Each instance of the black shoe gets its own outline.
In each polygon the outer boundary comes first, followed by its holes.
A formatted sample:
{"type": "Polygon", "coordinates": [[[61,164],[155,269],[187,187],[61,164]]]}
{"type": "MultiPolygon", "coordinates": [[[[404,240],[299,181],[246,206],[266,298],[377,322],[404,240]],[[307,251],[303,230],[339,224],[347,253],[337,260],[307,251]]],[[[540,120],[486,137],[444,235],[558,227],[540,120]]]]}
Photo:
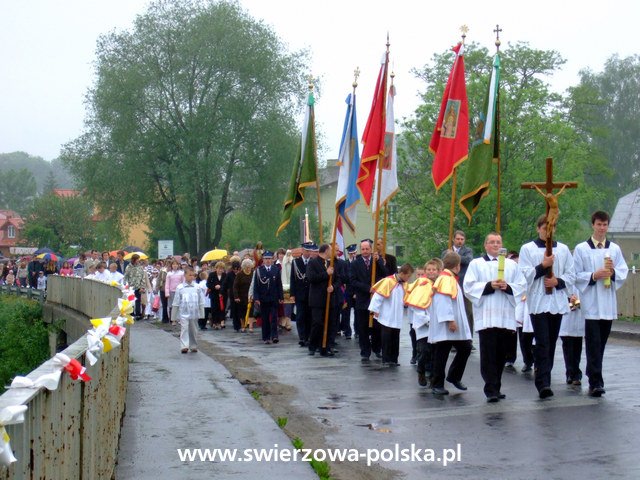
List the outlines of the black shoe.
{"type": "Polygon", "coordinates": [[[353,338],[350,336],[346,336],[345,338],[346,340],[350,340],[353,338]]]}
{"type": "Polygon", "coordinates": [[[488,397],[487,398],[487,403],[497,403],[499,401],[499,397],[497,396],[490,396],[488,397]]]}
{"type": "Polygon", "coordinates": [[[575,386],[581,386],[581,380],[577,379],[575,380],[573,380],[572,385],[575,386]]]}
{"type": "Polygon", "coordinates": [[[592,388],[590,387],[588,392],[589,396],[595,397],[597,398],[602,396],[605,392],[604,388],[600,387],[596,387],[592,388]]]}
{"type": "Polygon", "coordinates": [[[303,341],[299,341],[298,343],[300,347],[304,347],[305,346],[305,342],[303,341]]]}
{"type": "Polygon", "coordinates": [[[573,382],[573,380],[569,377],[566,378],[566,383],[567,385],[571,385],[573,382]]]}
{"type": "Polygon", "coordinates": [[[511,373],[516,373],[516,370],[513,364],[514,363],[506,363],[504,369],[505,371],[511,373]]]}
{"type": "Polygon", "coordinates": [[[374,352],[374,353],[376,357],[376,358],[380,359],[378,358],[382,358],[382,356],[380,352],[374,352]]]}
{"type": "Polygon", "coordinates": [[[532,371],[532,367],[531,365],[527,365],[525,364],[521,370],[522,373],[527,373],[532,371]]]}
{"type": "Polygon", "coordinates": [[[277,338],[275,338],[271,341],[275,344],[279,343],[279,339],[277,338]]]}
{"type": "Polygon", "coordinates": [[[437,395],[448,395],[449,393],[449,391],[442,387],[436,387],[432,388],[432,394],[437,395]]]}
{"type": "Polygon", "coordinates": [[[418,373],[418,382],[420,386],[427,386],[427,379],[425,374],[423,373],[418,373]]]}
{"type": "Polygon", "coordinates": [[[453,385],[458,389],[464,391],[468,390],[467,386],[460,381],[455,381],[447,379],[447,382],[451,383],[453,385]]]}
{"type": "Polygon", "coordinates": [[[361,357],[361,361],[362,363],[366,363],[370,362],[370,358],[368,357],[361,357]]]}
{"type": "Polygon", "coordinates": [[[500,399],[505,399],[506,397],[506,395],[502,393],[499,392],[497,396],[499,400],[500,399]]]}
{"type": "Polygon", "coordinates": [[[308,353],[309,356],[314,356],[315,354],[315,350],[309,350],[308,353]]]}
{"type": "Polygon", "coordinates": [[[324,357],[334,357],[335,355],[333,351],[331,350],[326,350],[328,351],[321,352],[320,355],[324,357]]]}
{"type": "Polygon", "coordinates": [[[540,399],[544,399],[550,397],[554,395],[553,391],[548,387],[543,387],[539,392],[539,397],[540,399]]]}
{"type": "Polygon", "coordinates": [[[412,357],[410,360],[410,364],[415,365],[417,362],[416,357],[412,357]]]}

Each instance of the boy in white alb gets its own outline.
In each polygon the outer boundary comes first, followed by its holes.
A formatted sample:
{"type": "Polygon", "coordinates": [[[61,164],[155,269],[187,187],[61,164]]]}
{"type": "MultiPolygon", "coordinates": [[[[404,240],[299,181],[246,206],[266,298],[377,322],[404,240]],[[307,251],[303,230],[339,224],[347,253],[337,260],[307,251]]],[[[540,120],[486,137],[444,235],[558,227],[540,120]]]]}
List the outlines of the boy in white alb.
{"type": "Polygon", "coordinates": [[[466,386],[461,381],[471,349],[471,333],[465,311],[462,289],[458,284],[457,275],[460,270],[460,255],[454,252],[448,252],[443,259],[444,269],[436,280],[433,287],[434,293],[432,302],[429,308],[430,323],[428,339],[434,346],[434,359],[432,385],[432,393],[436,395],[445,395],[449,393],[444,387],[446,364],[452,347],[456,347],[456,353],[446,376],[446,380],[460,390],[467,390],[466,386]]]}
{"type": "Polygon", "coordinates": [[[488,402],[492,403],[506,397],[501,391],[501,380],[504,367],[507,360],[507,351],[511,340],[515,333],[517,326],[515,315],[516,304],[526,290],[526,282],[516,263],[512,260],[499,255],[502,248],[502,239],[500,234],[493,232],[486,236],[484,246],[486,253],[481,257],[475,259],[470,263],[463,282],[464,295],[472,302],[475,327],[480,339],[480,358],[481,374],[485,382],[484,391],[488,402]]]}
{"type": "Polygon", "coordinates": [[[576,274],[576,287],[579,293],[582,311],[585,319],[585,342],[587,363],[586,374],[589,379],[589,395],[599,397],[605,393],[602,372],[603,355],[613,320],[617,318],[617,306],[616,291],[623,285],[628,273],[628,268],[619,246],[606,238],[609,225],[609,213],[597,210],[591,217],[593,233],[590,239],[577,245],[573,256],[576,274]]]}
{"type": "Polygon", "coordinates": [[[172,318],[179,321],[181,326],[180,343],[181,341],[181,352],[186,353],[190,350],[197,353],[197,320],[204,317],[204,298],[202,290],[198,287],[195,281],[196,274],[192,267],[186,266],[184,269],[185,280],[176,289],[172,306],[172,318]]]}
{"type": "Polygon", "coordinates": [[[404,264],[397,273],[382,279],[372,287],[373,295],[368,308],[381,325],[382,363],[391,366],[398,366],[400,332],[403,321],[405,289],[408,281],[414,270],[410,264],[404,264]]]}

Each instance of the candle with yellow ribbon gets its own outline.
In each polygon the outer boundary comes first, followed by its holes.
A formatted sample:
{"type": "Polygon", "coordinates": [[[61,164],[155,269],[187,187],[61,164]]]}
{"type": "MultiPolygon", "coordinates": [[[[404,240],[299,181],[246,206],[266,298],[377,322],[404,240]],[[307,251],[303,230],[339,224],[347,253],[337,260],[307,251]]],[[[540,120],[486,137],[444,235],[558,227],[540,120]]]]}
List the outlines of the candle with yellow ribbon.
{"type": "MultiPolygon", "coordinates": [[[[606,252],[604,256],[604,268],[609,269],[611,269],[611,262],[612,264],[611,258],[609,252],[606,252]]],[[[608,277],[604,279],[604,287],[606,288],[610,288],[611,286],[611,281],[610,277],[608,277]]]]}
{"type": "Polygon", "coordinates": [[[498,280],[504,280],[505,259],[506,257],[507,251],[504,247],[499,250],[498,261],[498,280]]]}

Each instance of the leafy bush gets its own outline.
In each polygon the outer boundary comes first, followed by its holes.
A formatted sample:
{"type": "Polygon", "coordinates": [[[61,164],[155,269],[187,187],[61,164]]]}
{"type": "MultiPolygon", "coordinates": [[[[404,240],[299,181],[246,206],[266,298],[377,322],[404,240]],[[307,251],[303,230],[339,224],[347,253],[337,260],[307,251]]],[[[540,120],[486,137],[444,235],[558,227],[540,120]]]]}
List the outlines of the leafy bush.
{"type": "Polygon", "coordinates": [[[25,375],[49,358],[48,330],[42,319],[42,308],[38,302],[9,296],[0,296],[0,394],[16,375],[25,375]]]}

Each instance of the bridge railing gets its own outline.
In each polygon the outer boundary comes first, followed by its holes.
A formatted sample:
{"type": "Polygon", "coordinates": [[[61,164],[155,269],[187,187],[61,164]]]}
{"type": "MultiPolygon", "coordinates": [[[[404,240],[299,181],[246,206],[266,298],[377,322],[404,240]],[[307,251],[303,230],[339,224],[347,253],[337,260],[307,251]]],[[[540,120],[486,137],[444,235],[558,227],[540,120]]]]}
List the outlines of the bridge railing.
{"type": "MultiPolygon", "coordinates": [[[[0,408],[17,405],[28,405],[24,423],[6,427],[17,462],[8,467],[0,467],[0,479],[110,479],[114,476],[122,420],[124,415],[128,373],[129,335],[124,336],[120,347],[103,354],[93,367],[83,361],[88,346],[84,334],[62,352],[85,365],[91,378],[89,382],[74,381],[64,371],[57,390],[20,388],[10,389],[0,397],[0,408]]],[[[66,324],[76,330],[90,330],[89,318],[109,316],[121,294],[118,289],[95,281],[56,276],[48,279],[47,302],[62,312],[75,313],[76,326],[66,324]],[[84,325],[77,319],[84,318],[84,325]]],[[[26,376],[33,380],[44,374],[52,372],[56,366],[49,360],[26,376]]]]}

